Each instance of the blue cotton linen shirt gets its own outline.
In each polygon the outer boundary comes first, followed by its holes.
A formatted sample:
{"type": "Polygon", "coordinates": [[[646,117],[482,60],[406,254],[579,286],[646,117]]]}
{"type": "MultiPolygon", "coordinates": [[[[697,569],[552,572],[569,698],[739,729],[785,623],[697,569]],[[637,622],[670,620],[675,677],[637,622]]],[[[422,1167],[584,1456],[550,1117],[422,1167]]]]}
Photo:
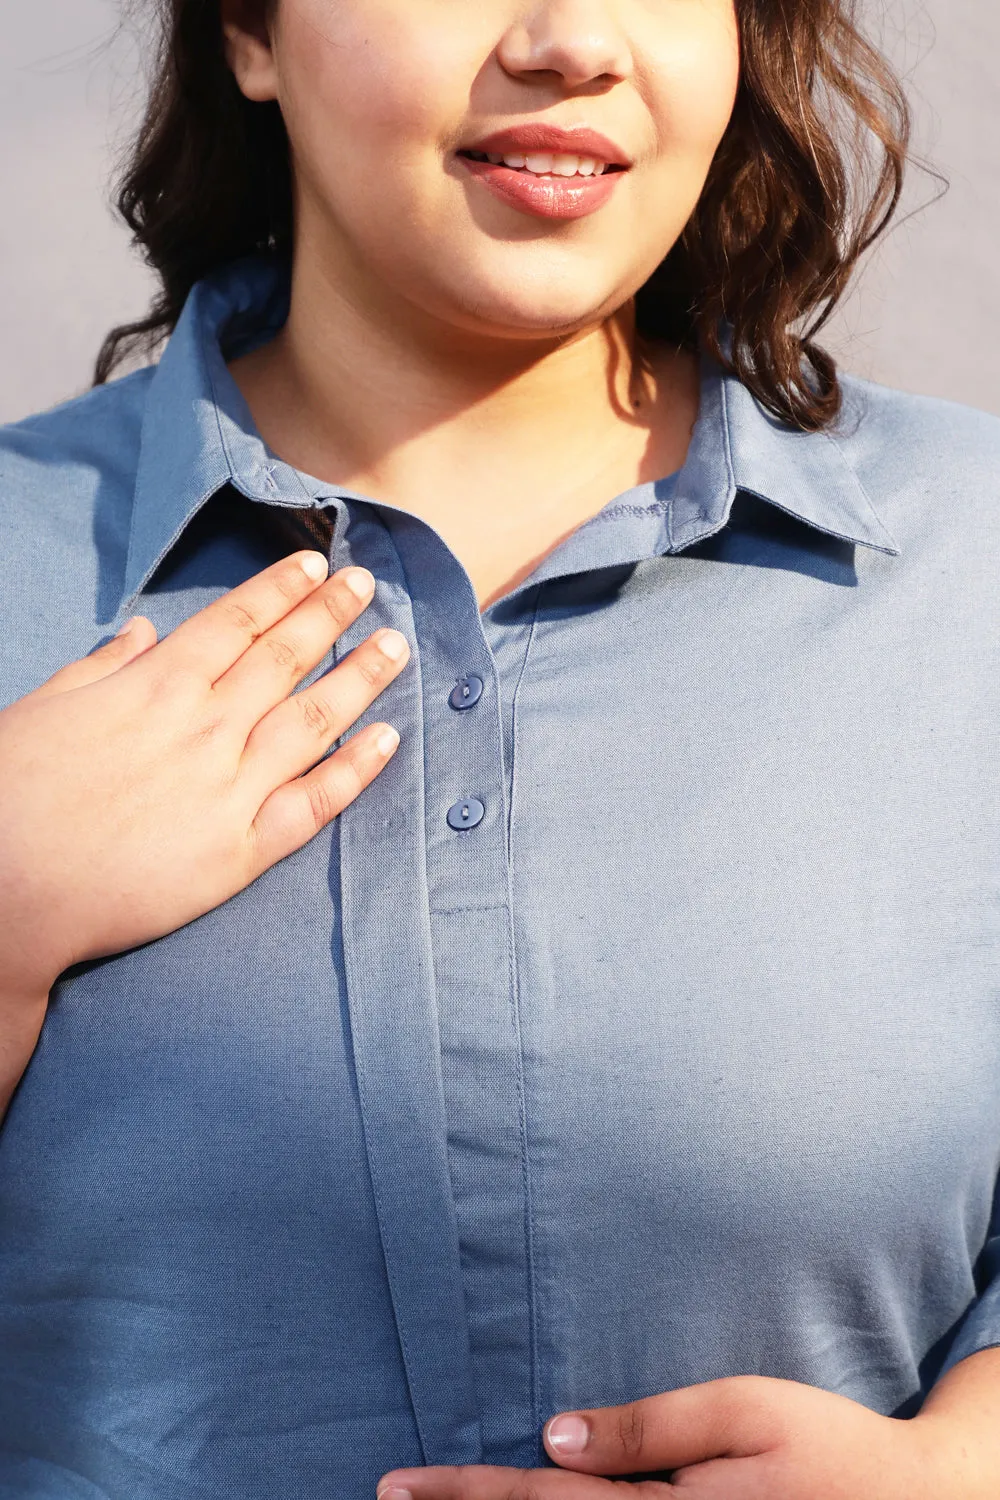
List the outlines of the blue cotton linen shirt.
{"type": "Polygon", "coordinates": [[[980,413],[847,380],[845,418],[833,435],[795,433],[767,416],[738,382],[706,364],[691,451],[681,474],[610,499],[518,586],[480,613],[468,575],[435,529],[400,508],[299,475],[266,450],[227,371],[225,358],[272,335],[288,310],[285,281],[263,263],[245,263],[196,288],[160,363],[0,434],[0,697],[12,702],[142,611],[162,633],[309,538],[303,512],[329,516],[331,565],[364,564],[377,578],[376,600],[337,648],[338,659],[380,625],[405,632],[413,660],[361,722],[387,718],[403,735],[391,766],[333,825],[224,906],[156,943],[67,973],[56,988],[40,1044],[0,1133],[0,1498],[15,1500],[370,1500],[377,1477],[399,1464],[543,1463],[538,1435],[547,1416],[745,1372],[809,1382],[887,1413],[912,1413],[943,1369],[1000,1340],[1000,801],[997,770],[1000,423],[980,413]],[[448,809],[473,797],[486,807],[478,827],[454,831],[448,809]],[[470,674],[485,684],[478,703],[458,712],[448,696],[470,674]]]}

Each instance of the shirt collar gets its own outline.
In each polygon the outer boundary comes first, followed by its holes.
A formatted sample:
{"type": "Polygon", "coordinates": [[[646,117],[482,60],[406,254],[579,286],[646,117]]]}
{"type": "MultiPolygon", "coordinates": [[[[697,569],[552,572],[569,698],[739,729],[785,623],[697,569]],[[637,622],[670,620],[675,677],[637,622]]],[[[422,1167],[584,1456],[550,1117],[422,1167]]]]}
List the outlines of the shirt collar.
{"type": "MultiPolygon", "coordinates": [[[[288,311],[288,272],[263,259],[238,262],[195,286],[149,383],[120,610],[131,604],[201,507],[227,483],[252,500],[298,508],[312,504],[343,508],[346,499],[367,497],[308,478],[272,455],[257,432],[251,415],[227,368],[226,360],[268,340],[282,326],[288,311]]],[[[738,380],[706,361],[702,365],[700,409],[686,461],[670,491],[669,503],[648,507],[652,516],[662,513],[656,551],[675,553],[725,527],[737,492],[749,492],[833,536],[897,555],[900,549],[875,512],[837,439],[827,433],[801,433],[770,417],[738,380]]],[[[653,498],[657,486],[637,486],[644,498],[653,498]]]]}
{"type": "MultiPolygon", "coordinates": [[[[792,428],[766,413],[742,382],[703,360],[699,412],[686,461],[677,481],[670,510],[668,551],[676,552],[718,531],[727,523],[734,499],[739,492],[755,495],[830,535],[898,556],[900,548],[877,514],[845,452],[842,438],[828,431],[811,433],[792,428]]],[[[844,429],[861,418],[845,403],[844,429]]]]}
{"type": "Polygon", "coordinates": [[[285,322],[288,309],[288,276],[264,259],[238,262],[194,287],[150,381],[143,424],[120,611],[136,597],[203,505],[227,483],[252,500],[298,508],[324,502],[338,503],[340,495],[292,468],[272,455],[257,432],[251,413],[227,368],[226,360],[269,340],[285,322]]]}

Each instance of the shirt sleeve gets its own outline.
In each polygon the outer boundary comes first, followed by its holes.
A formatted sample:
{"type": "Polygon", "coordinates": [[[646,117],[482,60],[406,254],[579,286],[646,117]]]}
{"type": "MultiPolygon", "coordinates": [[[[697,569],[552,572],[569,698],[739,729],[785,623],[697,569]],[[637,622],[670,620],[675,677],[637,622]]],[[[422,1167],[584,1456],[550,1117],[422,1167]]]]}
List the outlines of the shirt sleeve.
{"type": "Polygon", "coordinates": [[[989,1348],[1000,1347],[1000,1181],[998,1183],[989,1235],[977,1265],[977,1282],[982,1290],[963,1318],[937,1378],[939,1380],[965,1358],[989,1348]]]}

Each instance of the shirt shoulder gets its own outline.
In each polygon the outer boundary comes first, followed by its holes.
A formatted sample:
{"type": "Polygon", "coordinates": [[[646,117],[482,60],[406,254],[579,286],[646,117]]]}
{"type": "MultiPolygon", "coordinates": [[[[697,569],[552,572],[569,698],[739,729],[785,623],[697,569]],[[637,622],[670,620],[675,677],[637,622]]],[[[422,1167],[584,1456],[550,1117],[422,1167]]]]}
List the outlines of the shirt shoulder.
{"type": "Polygon", "coordinates": [[[974,457],[979,446],[984,445],[995,451],[1000,445],[1000,417],[978,408],[943,398],[911,393],[852,375],[843,373],[841,380],[844,391],[844,423],[842,431],[845,436],[862,436],[861,424],[876,431],[884,438],[894,434],[912,440],[930,439],[939,455],[952,450],[956,457],[974,457]],[[976,440],[972,450],[965,447],[970,436],[976,440]]]}
{"type": "Polygon", "coordinates": [[[844,407],[841,419],[829,435],[856,476],[880,518],[906,551],[916,542],[950,541],[974,549],[1000,539],[1000,509],[993,500],[1000,497],[1000,417],[970,406],[939,398],[912,394],[847,375],[843,377],[844,407]]]}
{"type": "Polygon", "coordinates": [[[148,367],[47,410],[0,428],[0,514],[5,531],[30,518],[31,525],[52,525],[92,505],[99,490],[107,494],[109,486],[130,494],[136,475],[147,393],[154,369],[148,367]]]}
{"type": "Polygon", "coordinates": [[[115,611],[125,565],[147,394],[153,370],[146,368],[54,408],[0,428],[0,554],[4,581],[0,594],[0,699],[8,701],[41,682],[61,665],[87,651],[102,638],[115,611]],[[38,620],[41,606],[44,628],[27,631],[25,621],[38,620]]]}

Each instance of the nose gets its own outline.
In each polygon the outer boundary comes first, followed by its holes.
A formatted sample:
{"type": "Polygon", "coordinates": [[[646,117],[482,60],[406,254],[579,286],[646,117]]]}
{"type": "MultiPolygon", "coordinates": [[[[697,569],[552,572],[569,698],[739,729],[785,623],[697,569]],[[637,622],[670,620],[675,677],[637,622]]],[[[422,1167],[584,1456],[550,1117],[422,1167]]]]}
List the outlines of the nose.
{"type": "Polygon", "coordinates": [[[633,70],[633,61],[627,40],[607,0],[532,0],[524,12],[505,34],[498,50],[499,61],[506,71],[516,77],[537,74],[555,74],[565,88],[577,90],[588,84],[608,85],[628,78],[633,70]]]}

